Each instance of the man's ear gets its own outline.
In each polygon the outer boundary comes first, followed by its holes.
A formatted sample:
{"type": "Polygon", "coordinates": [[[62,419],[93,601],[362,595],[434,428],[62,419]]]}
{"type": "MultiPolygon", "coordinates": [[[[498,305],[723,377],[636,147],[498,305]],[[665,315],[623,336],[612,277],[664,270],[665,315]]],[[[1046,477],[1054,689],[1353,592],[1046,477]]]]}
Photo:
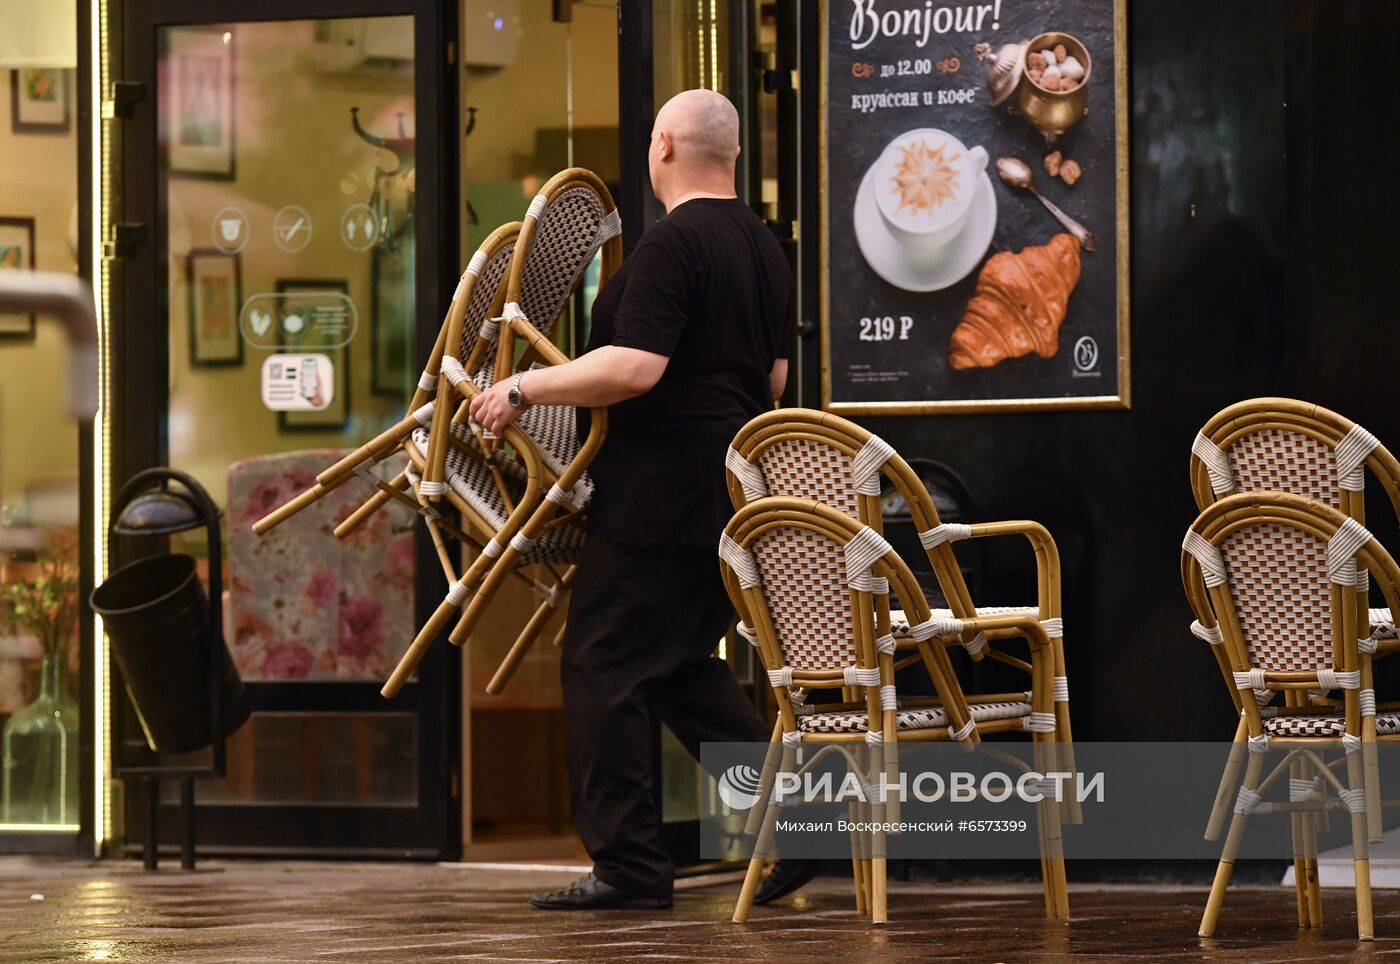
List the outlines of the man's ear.
{"type": "Polygon", "coordinates": [[[664,130],[658,132],[659,149],[660,159],[664,161],[670,159],[674,152],[674,145],[670,134],[664,130]]]}

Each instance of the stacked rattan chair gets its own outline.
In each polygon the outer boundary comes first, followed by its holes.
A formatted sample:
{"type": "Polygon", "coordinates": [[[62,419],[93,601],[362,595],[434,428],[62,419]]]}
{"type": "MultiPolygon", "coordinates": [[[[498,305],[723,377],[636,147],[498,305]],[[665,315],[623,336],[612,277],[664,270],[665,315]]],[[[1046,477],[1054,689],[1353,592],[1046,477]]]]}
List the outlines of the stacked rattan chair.
{"type": "MultiPolygon", "coordinates": [[[[775,498],[812,499],[881,534],[881,479],[888,480],[909,506],[930,563],[951,608],[933,610],[926,619],[913,620],[901,609],[888,610],[888,597],[877,596],[874,604],[881,634],[893,645],[893,670],[917,663],[924,666],[940,698],[922,707],[919,700],[904,700],[894,719],[898,739],[928,740],[933,727],[945,738],[976,743],[983,734],[1025,730],[1056,759],[1058,769],[1073,771],[1057,550],[1049,532],[1034,522],[998,522],[970,526],[941,523],[931,498],[916,474],[888,444],[857,425],[833,415],[802,409],[781,409],[755,417],[737,435],[726,458],[730,495],[737,510],[775,498]],[[1014,536],[1027,539],[1037,559],[1039,592],[1036,606],[975,608],[950,543],[991,536],[1014,536]],[[973,661],[989,657],[1028,673],[1028,691],[967,696],[962,691],[946,647],[962,646],[973,661]],[[997,644],[1019,636],[1030,645],[1029,661],[1010,654],[997,644]],[[952,704],[941,701],[949,693],[956,694],[952,704]]],[[[799,701],[793,713],[795,730],[785,729],[785,715],[796,689],[780,690],[779,719],[760,785],[769,786],[780,755],[776,748],[779,740],[798,741],[822,733],[854,734],[857,740],[871,732],[868,713],[823,705],[819,714],[799,701]]],[[[1061,809],[1067,822],[1080,821],[1077,802],[1069,798],[1056,811],[1052,828],[1042,828],[1043,866],[1047,917],[1067,918],[1068,902],[1058,831],[1061,809]]],[[[792,585],[793,601],[778,601],[775,605],[818,607],[843,602],[845,587],[832,560],[827,558],[824,578],[814,568],[806,585],[792,585]]],[[[757,627],[741,618],[739,632],[757,645],[757,627]]],[[[890,771],[898,765],[891,751],[883,761],[890,771]]],[[[757,811],[753,811],[747,829],[757,833],[757,811]]],[[[858,888],[864,875],[858,864],[856,874],[858,888]]],[[[766,664],[772,654],[758,646],[766,664]]],[[[748,912],[742,896],[739,911],[748,912]]]]}
{"type": "MultiPolygon", "coordinates": [[[[1295,865],[1302,874],[1310,853],[1315,861],[1317,819],[1328,809],[1346,810],[1351,820],[1359,938],[1374,937],[1368,857],[1368,815],[1380,808],[1373,782],[1368,780],[1361,751],[1368,742],[1400,740],[1400,710],[1377,702],[1372,682],[1372,651],[1364,642],[1367,627],[1357,618],[1372,580],[1393,611],[1397,606],[1400,569],[1362,524],[1321,501],[1283,492],[1245,492],[1228,496],[1206,507],[1187,533],[1182,556],[1183,583],[1196,617],[1195,632],[1219,648],[1229,669],[1228,684],[1243,717],[1248,753],[1220,862],[1202,920],[1200,935],[1209,937],[1215,929],[1249,815],[1287,811],[1293,821],[1295,865]],[[1258,700],[1238,695],[1261,690],[1285,694],[1285,705],[1260,707],[1258,700]],[[1305,697],[1314,690],[1342,691],[1341,706],[1313,704],[1305,697]],[[1287,776],[1288,801],[1265,800],[1272,786],[1287,776]],[[1284,757],[1267,774],[1263,773],[1269,751],[1285,750],[1284,757]],[[1342,750],[1342,760],[1328,763],[1323,753],[1342,750]],[[1344,763],[1345,780],[1333,771],[1344,763]]],[[[1320,925],[1320,893],[1312,885],[1299,893],[1299,926],[1320,925]]]]}
{"type": "Polygon", "coordinates": [[[607,410],[594,410],[588,436],[579,443],[572,406],[531,406],[498,440],[468,418],[469,399],[521,368],[565,363],[569,357],[550,341],[555,322],[595,256],[603,251],[601,279],[605,283],[621,262],[620,221],[607,187],[592,173],[575,167],[550,178],[529,206],[524,221],[497,228],[476,253],[460,283],[406,418],[317,477],[317,485],[254,525],[262,533],[330,490],[359,476],[378,490],[335,531],[342,538],[391,498],[410,502],[426,520],[450,588],[407,650],[382,691],[392,698],[411,676],[426,649],[465,604],[466,608],[450,637],[461,645],[506,578],[522,579],[542,597],[487,689],[499,693],[549,618],[567,596],[582,539],[582,518],[592,491],[586,468],[606,437],[607,410]],[[401,449],[410,461],[404,472],[387,482],[375,475],[374,466],[401,449]],[[464,572],[453,561],[449,537],[475,552],[464,572]],[[458,522],[448,522],[444,507],[458,522]]]}
{"type": "MultiPolygon", "coordinates": [[[[1199,510],[1235,493],[1287,493],[1308,498],[1364,525],[1364,482],[1368,472],[1381,483],[1400,515],[1400,465],[1373,435],[1344,417],[1309,403],[1283,398],[1259,398],[1232,405],[1214,416],[1199,432],[1192,446],[1191,483],[1199,510]]],[[[1236,789],[1247,763],[1267,743],[1250,730],[1250,712],[1260,711],[1272,728],[1339,729],[1348,693],[1336,700],[1323,686],[1286,688],[1280,697],[1278,687],[1236,687],[1238,668],[1215,624],[1197,619],[1191,632],[1210,643],[1239,715],[1233,746],[1207,828],[1207,839],[1218,839],[1228,813],[1237,803],[1236,789]],[[1313,721],[1319,713],[1334,717],[1326,724],[1313,721]]],[[[1363,582],[1354,596],[1354,618],[1365,662],[1359,704],[1370,711],[1375,702],[1370,680],[1369,658],[1399,648],[1391,608],[1369,608],[1365,568],[1358,573],[1363,582]]],[[[1300,926],[1321,926],[1321,905],[1315,844],[1317,814],[1303,809],[1292,815],[1300,926]]],[[[1361,716],[1360,742],[1348,746],[1360,756],[1367,794],[1366,822],[1368,839],[1379,840],[1381,832],[1375,717],[1368,711],[1361,716]]],[[[1254,625],[1253,638],[1261,640],[1290,637],[1295,613],[1281,609],[1277,626],[1254,625]]],[[[1201,933],[1213,929],[1228,877],[1227,871],[1214,892],[1201,933]]],[[[1311,764],[1304,759],[1291,764],[1297,774],[1308,773],[1311,764]]],[[[1314,639],[1320,638],[1317,609],[1309,626],[1314,639]]],[[[1184,566],[1188,594],[1197,590],[1184,566]]]]}
{"type": "MultiPolygon", "coordinates": [[[[875,830],[854,852],[857,909],[879,924],[887,921],[885,837],[879,825],[897,821],[898,802],[883,789],[899,782],[888,773],[898,742],[978,741],[981,729],[991,732],[1022,727],[1015,713],[979,724],[948,663],[941,643],[965,630],[992,634],[1012,630],[1030,639],[1039,682],[1030,712],[1052,719],[1050,639],[1041,623],[1026,614],[976,617],[963,621],[933,615],[911,571],[879,534],[850,515],[815,500],[770,496],[743,505],[727,526],[719,548],[727,590],[765,666],[778,700],[779,717],[772,746],[780,773],[802,772],[832,749],[842,753],[862,781],[875,830]],[[934,678],[937,699],[926,705],[901,704],[894,681],[896,644],[890,627],[889,593],[895,594],[911,622],[908,630],[934,678]],[[845,701],[807,706],[806,691],[839,688],[845,701]],[[801,767],[794,766],[796,751],[806,745],[819,748],[801,767]]],[[[766,774],[759,791],[757,842],[734,914],[735,922],[746,921],[771,843],[780,801],[772,798],[773,781],[766,774]]],[[[1067,917],[1058,805],[1052,792],[1038,806],[1048,902],[1067,917]]],[[[1043,773],[1053,769],[1054,752],[1046,742],[1036,760],[1043,773]]],[[[1005,701],[1018,704],[1022,694],[1010,694],[1005,701]]]]}

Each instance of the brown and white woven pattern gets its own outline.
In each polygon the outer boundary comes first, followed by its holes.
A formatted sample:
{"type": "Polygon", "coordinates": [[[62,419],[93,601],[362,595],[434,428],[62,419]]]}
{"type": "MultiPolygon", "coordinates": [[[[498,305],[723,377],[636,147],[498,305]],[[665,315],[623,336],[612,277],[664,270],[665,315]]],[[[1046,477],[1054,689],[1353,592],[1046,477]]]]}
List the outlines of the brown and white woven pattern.
{"type": "Polygon", "coordinates": [[[516,241],[510,241],[500,246],[487,260],[478,273],[463,321],[462,336],[458,353],[458,359],[464,362],[470,355],[476,342],[482,326],[490,316],[495,297],[506,274],[515,249],[516,241]]]}
{"type": "Polygon", "coordinates": [[[857,663],[842,547],[825,537],[809,531],[786,527],[768,531],[749,545],[760,572],[764,596],[782,651],[782,663],[800,670],[839,669],[857,663]]]}
{"type": "Polygon", "coordinates": [[[596,192],[586,187],[575,187],[556,194],[540,215],[538,226],[526,258],[521,284],[520,307],[535,328],[548,335],[580,276],[599,248],[605,213],[602,200],[596,192]]]}
{"type": "Polygon", "coordinates": [[[1377,639],[1393,639],[1400,638],[1394,617],[1390,610],[1383,608],[1378,609],[1374,608],[1369,610],[1369,621],[1371,625],[1371,637],[1377,639]]]}
{"type": "Polygon", "coordinates": [[[1237,612],[1252,666],[1269,671],[1307,671],[1332,667],[1332,612],[1325,543],[1295,528],[1272,524],[1259,524],[1236,530],[1219,545],[1229,574],[1228,587],[1237,612]]]}
{"type": "Polygon", "coordinates": [[[853,517],[858,517],[857,493],[851,475],[852,459],[829,445],[806,439],[781,440],[759,452],[757,463],[761,469],[771,495],[815,499],[853,517]]]}
{"type": "MultiPolygon", "coordinates": [[[[1345,732],[1345,718],[1340,715],[1327,716],[1283,716],[1263,720],[1264,732],[1271,737],[1319,737],[1340,738],[1345,732]]],[[[1400,716],[1392,714],[1382,714],[1375,717],[1377,735],[1400,734],[1400,716]]]]}
{"type": "Polygon", "coordinates": [[[1337,480],[1336,461],[1331,448],[1302,434],[1276,429],[1268,429],[1243,436],[1230,446],[1226,453],[1233,471],[1238,491],[1283,491],[1321,500],[1334,507],[1340,507],[1340,488],[1337,480]]]}
{"type": "MultiPolygon", "coordinates": [[[[481,457],[474,457],[453,446],[446,446],[445,480],[452,490],[470,505],[492,529],[499,530],[507,520],[509,513],[490,468],[481,457]]],[[[539,539],[521,558],[521,565],[541,563],[568,564],[578,561],[584,535],[583,525],[570,522],[544,531],[539,539]]],[[[525,476],[520,466],[511,459],[501,459],[499,464],[514,499],[524,490],[525,476]]],[[[452,425],[453,436],[479,454],[480,450],[474,438],[464,426],[452,425]]],[[[421,455],[426,456],[430,435],[429,431],[420,428],[414,431],[412,440],[421,455]]]]}
{"type": "MultiPolygon", "coordinates": [[[[797,718],[798,728],[804,732],[841,733],[859,733],[868,731],[868,715],[865,710],[808,714],[797,718]]],[[[940,706],[896,710],[897,730],[934,729],[944,730],[950,725],[946,710],[940,706]]],[[[1033,710],[1029,702],[997,702],[992,703],[968,704],[973,720],[977,722],[1027,718],[1033,710]]]]}

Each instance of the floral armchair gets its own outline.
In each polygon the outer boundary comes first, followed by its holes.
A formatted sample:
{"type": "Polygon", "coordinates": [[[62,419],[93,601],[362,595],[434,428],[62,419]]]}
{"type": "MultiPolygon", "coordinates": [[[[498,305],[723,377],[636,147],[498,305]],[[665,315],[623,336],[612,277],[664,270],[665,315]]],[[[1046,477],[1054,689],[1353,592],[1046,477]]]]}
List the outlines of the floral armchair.
{"type": "Polygon", "coordinates": [[[307,450],[256,457],[234,463],[229,469],[230,562],[229,571],[230,647],[239,670],[246,680],[341,679],[382,679],[390,673],[415,632],[413,619],[414,549],[410,513],[400,506],[387,506],[342,541],[334,537],[333,528],[363,502],[364,491],[356,484],[345,486],[261,538],[252,532],[252,523],[314,483],[317,470],[346,453],[338,450],[307,450]]]}

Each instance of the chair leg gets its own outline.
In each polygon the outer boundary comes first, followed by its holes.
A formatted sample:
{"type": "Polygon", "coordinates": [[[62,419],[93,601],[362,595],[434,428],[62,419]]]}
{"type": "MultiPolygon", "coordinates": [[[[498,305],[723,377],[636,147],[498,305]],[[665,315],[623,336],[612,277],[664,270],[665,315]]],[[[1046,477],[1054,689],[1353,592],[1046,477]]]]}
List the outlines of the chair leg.
{"type": "Polygon", "coordinates": [[[765,860],[756,854],[750,860],[738,900],[736,904],[732,919],[736,923],[745,923],[753,904],[753,899],[762,876],[762,870],[765,860]]]}
{"type": "Polygon", "coordinates": [[[1245,754],[1247,750],[1247,720],[1241,715],[1227,761],[1223,770],[1204,836],[1207,841],[1214,841],[1218,839],[1224,827],[1226,817],[1231,810],[1245,754]]]}
{"type": "Polygon", "coordinates": [[[1317,828],[1320,815],[1314,812],[1304,814],[1303,831],[1304,865],[1307,882],[1307,898],[1309,927],[1320,928],[1322,924],[1322,910],[1320,880],[1317,855],[1317,828]]]}
{"type": "Polygon", "coordinates": [[[867,869],[865,854],[864,837],[853,827],[864,819],[860,803],[851,800],[848,804],[848,815],[853,826],[851,831],[852,875],[856,910],[859,915],[864,916],[868,914],[870,908],[867,869]]]}
{"type": "MultiPolygon", "coordinates": [[[[1305,833],[1304,826],[1309,815],[1306,811],[1290,811],[1289,815],[1294,869],[1295,873],[1295,899],[1299,929],[1309,927],[1309,910],[1308,906],[1309,888],[1306,869],[1306,859],[1304,837],[1305,833]]],[[[1305,760],[1296,758],[1290,764],[1290,780],[1305,780],[1308,769],[1305,760]]],[[[1217,794],[1217,806],[1219,803],[1219,794],[1217,794]]],[[[1290,800],[1295,799],[1290,792],[1290,800]]]]}
{"type": "MultiPolygon", "coordinates": [[[[1374,922],[1369,867],[1369,833],[1367,813],[1351,813],[1351,825],[1353,841],[1354,867],[1358,939],[1362,941],[1371,941],[1374,937],[1374,922]]],[[[1365,790],[1366,786],[1363,763],[1355,752],[1347,755],[1348,784],[1350,788],[1365,790]]]]}
{"type": "MultiPolygon", "coordinates": [[[[1235,812],[1232,818],[1198,933],[1202,937],[1211,937],[1217,925],[1225,894],[1241,844],[1247,821],[1247,814],[1235,812]]],[[[1242,786],[1252,790],[1258,785],[1263,764],[1263,753],[1249,753],[1242,786]]]]}
{"type": "MultiPolygon", "coordinates": [[[[770,800],[776,776],[777,768],[783,747],[781,743],[782,725],[781,715],[775,721],[770,743],[766,752],[759,783],[758,800],[770,800]]],[[[759,833],[765,811],[757,806],[749,810],[744,832],[751,835],[759,833]]]]}
{"type": "MultiPolygon", "coordinates": [[[[1055,701],[1053,708],[1056,715],[1056,739],[1059,743],[1057,750],[1060,768],[1066,772],[1075,773],[1077,769],[1074,755],[1069,703],[1066,693],[1066,699],[1055,701]]],[[[1070,793],[1061,807],[1061,816],[1064,823],[1078,825],[1083,823],[1082,808],[1076,796],[1070,793]]],[[[1051,639],[1054,676],[1067,678],[1063,636],[1051,639]]]]}
{"type": "MultiPolygon", "coordinates": [[[[762,813],[761,823],[732,920],[736,923],[745,923],[751,909],[755,893],[762,876],[762,868],[768,858],[775,855],[774,834],[780,806],[769,796],[763,796],[756,809],[762,813]]],[[[788,753],[784,747],[784,764],[786,765],[788,753]]]]}
{"type": "Polygon", "coordinates": [[[1306,860],[1303,854],[1302,835],[1303,835],[1302,824],[1306,815],[1294,812],[1290,814],[1291,833],[1293,844],[1293,865],[1295,873],[1295,900],[1299,929],[1310,927],[1309,906],[1309,889],[1306,860]]]}
{"type": "MultiPolygon", "coordinates": [[[[1046,917],[1052,920],[1066,920],[1070,917],[1063,848],[1062,825],[1063,808],[1059,800],[1052,796],[1041,800],[1036,805],[1037,821],[1042,853],[1042,875],[1046,917]]],[[[1055,734],[1036,734],[1034,748],[1038,769],[1043,773],[1052,771],[1060,748],[1054,740],[1055,734]]]]}
{"type": "MultiPolygon", "coordinates": [[[[1363,735],[1362,751],[1364,782],[1366,794],[1368,837],[1370,842],[1379,843],[1383,840],[1382,806],[1381,781],[1378,757],[1378,747],[1373,738],[1368,739],[1363,735]]],[[[1366,726],[1374,727],[1374,718],[1366,718],[1366,726]]]]}

